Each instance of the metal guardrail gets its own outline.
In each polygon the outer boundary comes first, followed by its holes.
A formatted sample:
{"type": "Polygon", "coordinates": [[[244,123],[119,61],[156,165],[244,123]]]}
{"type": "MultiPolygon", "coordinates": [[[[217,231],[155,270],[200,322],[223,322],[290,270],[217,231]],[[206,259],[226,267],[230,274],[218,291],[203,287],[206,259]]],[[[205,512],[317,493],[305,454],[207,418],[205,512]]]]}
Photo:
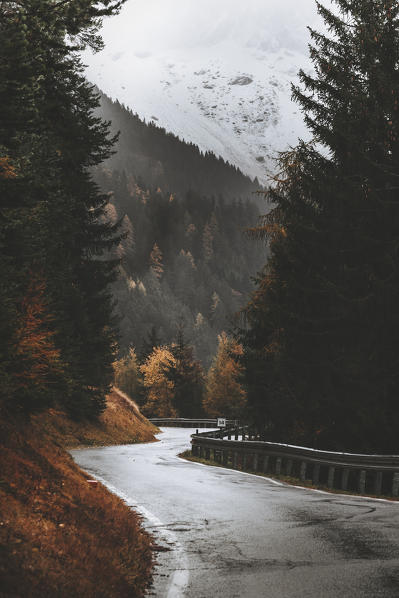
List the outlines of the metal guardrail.
{"type": "MultiPolygon", "coordinates": [[[[217,428],[217,419],[201,418],[194,419],[186,418],[149,418],[150,422],[158,426],[171,427],[201,428],[217,428]]],[[[226,420],[227,426],[235,426],[238,424],[238,420],[226,420]]]]}
{"type": "Polygon", "coordinates": [[[315,485],[324,485],[331,489],[356,492],[364,494],[399,496],[399,455],[370,455],[346,453],[338,453],[276,443],[255,440],[244,440],[248,435],[246,428],[228,428],[214,432],[205,432],[192,434],[192,452],[195,456],[207,459],[212,459],[231,468],[258,473],[284,475],[297,478],[302,481],[309,480],[315,485]],[[243,440],[239,440],[239,436],[243,436],[243,440]]]}

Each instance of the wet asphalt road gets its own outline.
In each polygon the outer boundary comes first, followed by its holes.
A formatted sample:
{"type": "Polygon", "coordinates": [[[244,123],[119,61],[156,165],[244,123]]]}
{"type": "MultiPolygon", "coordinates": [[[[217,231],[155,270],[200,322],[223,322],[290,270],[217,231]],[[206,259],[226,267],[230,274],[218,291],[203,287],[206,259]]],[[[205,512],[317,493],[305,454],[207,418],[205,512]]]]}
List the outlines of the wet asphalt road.
{"type": "Polygon", "coordinates": [[[189,447],[191,429],[165,428],[157,443],[72,451],[73,457],[81,467],[102,481],[144,515],[147,529],[156,535],[157,542],[169,550],[158,554],[158,564],[154,573],[154,585],[148,594],[159,598],[211,598],[215,597],[242,598],[337,598],[399,598],[399,503],[328,494],[287,486],[271,480],[234,471],[198,465],[179,459],[175,456],[189,447]]]}

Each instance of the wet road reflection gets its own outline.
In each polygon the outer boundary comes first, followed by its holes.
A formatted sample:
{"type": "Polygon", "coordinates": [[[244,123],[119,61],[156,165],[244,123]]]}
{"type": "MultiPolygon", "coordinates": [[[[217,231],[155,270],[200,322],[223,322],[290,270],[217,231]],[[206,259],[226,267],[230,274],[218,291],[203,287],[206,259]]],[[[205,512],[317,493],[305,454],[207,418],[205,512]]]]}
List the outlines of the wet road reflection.
{"type": "Polygon", "coordinates": [[[192,598],[228,597],[271,598],[359,598],[399,598],[399,504],[360,498],[326,494],[292,487],[263,478],[228,470],[203,466],[178,459],[175,455],[190,447],[190,429],[165,428],[158,443],[78,450],[72,452],[73,457],[81,467],[101,480],[144,515],[147,528],[157,536],[157,542],[166,549],[158,554],[153,587],[148,593],[158,598],[186,596],[192,598]]]}

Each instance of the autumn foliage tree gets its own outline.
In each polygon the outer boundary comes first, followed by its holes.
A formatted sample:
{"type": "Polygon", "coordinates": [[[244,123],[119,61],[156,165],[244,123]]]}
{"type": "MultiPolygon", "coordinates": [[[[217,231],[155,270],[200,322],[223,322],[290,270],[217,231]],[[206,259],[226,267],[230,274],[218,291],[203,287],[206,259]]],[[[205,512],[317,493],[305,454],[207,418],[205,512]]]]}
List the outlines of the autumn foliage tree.
{"type": "Polygon", "coordinates": [[[205,397],[203,403],[204,409],[209,416],[213,417],[224,416],[232,419],[239,418],[242,414],[246,404],[246,393],[241,382],[241,378],[243,369],[240,363],[240,358],[242,354],[242,346],[235,340],[222,333],[218,338],[218,350],[207,376],[205,397]]]}
{"type": "Polygon", "coordinates": [[[148,357],[145,362],[140,368],[144,378],[144,384],[146,391],[146,399],[143,407],[143,411],[147,416],[162,417],[176,417],[177,413],[173,405],[175,386],[170,374],[170,370],[176,366],[176,361],[174,356],[170,350],[166,347],[155,347],[153,351],[148,357]]]}
{"type": "Polygon", "coordinates": [[[19,407],[24,412],[28,406],[30,411],[51,404],[55,398],[55,393],[63,374],[60,350],[54,345],[54,332],[51,327],[52,318],[48,311],[45,295],[46,290],[44,281],[39,278],[31,276],[26,295],[23,299],[20,308],[19,326],[16,331],[16,344],[14,348],[15,360],[15,391],[19,407]]]}
{"type": "Polygon", "coordinates": [[[134,348],[130,348],[127,354],[113,364],[114,370],[114,377],[115,385],[127,394],[140,405],[142,404],[144,397],[143,377],[140,368],[139,361],[134,348]]]}
{"type": "Polygon", "coordinates": [[[139,360],[134,349],[130,348],[127,354],[114,363],[115,384],[143,406],[147,415],[164,414],[168,413],[178,417],[199,417],[202,412],[202,403],[204,387],[204,376],[201,364],[195,359],[193,347],[187,343],[184,337],[183,327],[179,326],[176,341],[169,346],[162,346],[154,328],[150,332],[147,343],[139,360]]]}

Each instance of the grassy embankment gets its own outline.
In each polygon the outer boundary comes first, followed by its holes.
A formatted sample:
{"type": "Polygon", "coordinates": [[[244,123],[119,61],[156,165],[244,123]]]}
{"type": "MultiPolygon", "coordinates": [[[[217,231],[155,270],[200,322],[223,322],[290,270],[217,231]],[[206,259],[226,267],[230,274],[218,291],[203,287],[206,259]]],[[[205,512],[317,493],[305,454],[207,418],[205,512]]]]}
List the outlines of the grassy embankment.
{"type": "Polygon", "coordinates": [[[292,485],[310,489],[319,490],[334,494],[338,494],[362,496],[373,498],[381,498],[395,502],[399,501],[399,499],[391,496],[385,496],[369,494],[365,495],[361,495],[353,491],[347,491],[328,488],[326,485],[316,485],[310,480],[301,480],[297,478],[281,474],[281,475],[257,472],[250,470],[236,470],[231,465],[220,463],[212,459],[209,460],[193,456],[191,450],[187,450],[177,456],[189,461],[199,463],[210,466],[230,469],[234,469],[235,471],[242,471],[261,477],[273,479],[292,485]]]}
{"type": "Polygon", "coordinates": [[[66,449],[84,445],[100,445],[152,441],[156,430],[139,412],[134,402],[115,389],[108,398],[107,408],[97,425],[72,423],[63,413],[55,410],[33,417],[30,423],[0,422],[0,598],[52,597],[118,598],[143,596],[151,577],[154,545],[150,536],[141,528],[139,516],[102,486],[89,484],[87,475],[76,466],[66,449]]]}

